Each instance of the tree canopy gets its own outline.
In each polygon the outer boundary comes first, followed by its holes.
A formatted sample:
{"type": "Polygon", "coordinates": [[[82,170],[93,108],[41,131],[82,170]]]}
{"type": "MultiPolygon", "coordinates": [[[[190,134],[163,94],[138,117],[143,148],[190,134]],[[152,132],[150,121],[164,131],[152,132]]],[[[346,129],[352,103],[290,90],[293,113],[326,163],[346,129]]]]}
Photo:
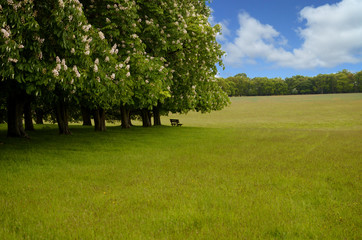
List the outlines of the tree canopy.
{"type": "Polygon", "coordinates": [[[0,102],[2,117],[7,114],[8,136],[26,136],[22,126],[22,118],[25,105],[32,101],[32,107],[45,112],[48,108],[58,124],[60,133],[70,134],[68,126],[70,106],[80,106],[97,116],[97,121],[105,121],[104,112],[119,109],[129,111],[124,121],[130,117],[130,111],[141,113],[142,118],[153,115],[159,117],[160,111],[166,115],[169,111],[183,113],[193,110],[204,112],[222,109],[229,101],[225,93],[218,84],[216,63],[222,66],[221,58],[223,54],[221,47],[216,41],[216,36],[220,29],[218,25],[212,27],[208,21],[210,11],[205,0],[157,0],[153,1],[139,0],[54,0],[36,1],[0,0],[0,21],[1,25],[0,44],[0,102]]]}

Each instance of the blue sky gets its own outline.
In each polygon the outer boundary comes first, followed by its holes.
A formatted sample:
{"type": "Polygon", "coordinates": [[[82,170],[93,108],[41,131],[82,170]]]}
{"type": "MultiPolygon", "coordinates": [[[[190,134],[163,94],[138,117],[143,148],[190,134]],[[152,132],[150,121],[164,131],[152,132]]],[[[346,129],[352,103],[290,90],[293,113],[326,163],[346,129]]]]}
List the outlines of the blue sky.
{"type": "Polygon", "coordinates": [[[219,24],[223,27],[222,34],[217,38],[226,54],[224,58],[225,70],[219,67],[220,77],[234,76],[238,73],[245,73],[250,77],[267,77],[271,78],[278,77],[284,78],[296,75],[313,76],[323,73],[334,73],[344,69],[354,72],[362,71],[362,0],[239,0],[214,0],[209,5],[213,12],[209,22],[213,24],[219,24]]]}

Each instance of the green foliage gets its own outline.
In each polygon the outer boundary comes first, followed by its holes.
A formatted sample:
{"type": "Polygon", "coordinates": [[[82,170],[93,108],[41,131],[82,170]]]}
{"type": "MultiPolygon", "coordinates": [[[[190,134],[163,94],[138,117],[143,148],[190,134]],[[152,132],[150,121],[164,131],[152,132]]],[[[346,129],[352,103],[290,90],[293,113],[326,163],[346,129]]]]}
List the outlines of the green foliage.
{"type": "Polygon", "coordinates": [[[57,0],[35,1],[1,0],[0,11],[1,32],[0,39],[0,73],[1,81],[8,82],[2,91],[12,93],[13,86],[18,86],[20,92],[37,97],[37,102],[46,102],[42,106],[62,102],[72,106],[80,104],[89,108],[113,109],[125,104],[133,109],[151,109],[155,106],[163,105],[162,112],[187,112],[191,110],[206,112],[222,109],[229,101],[226,95],[220,88],[214,76],[217,74],[216,64],[222,65],[221,57],[224,54],[216,40],[216,35],[220,30],[220,26],[211,26],[208,21],[210,10],[203,1],[193,0],[189,1],[173,0],[164,1],[92,0],[57,0]],[[11,84],[15,80],[18,84],[11,84]]]}
{"type": "Polygon", "coordinates": [[[39,80],[41,76],[40,72],[42,68],[42,64],[40,60],[41,56],[41,42],[39,37],[40,31],[40,27],[34,16],[34,5],[32,1],[6,1],[1,1],[0,16],[1,31],[0,36],[0,81],[6,81],[7,86],[12,80],[20,83],[25,90],[30,93],[34,92],[36,84],[39,80]]]}
{"type": "Polygon", "coordinates": [[[214,76],[216,75],[216,64],[222,65],[221,58],[223,54],[221,47],[216,41],[216,34],[220,31],[219,26],[212,27],[209,23],[208,19],[210,12],[203,1],[137,1],[140,7],[139,14],[144,32],[141,36],[142,40],[146,45],[146,51],[153,55],[161,58],[164,62],[165,68],[169,70],[164,82],[163,91],[170,91],[171,98],[165,98],[165,103],[161,106],[165,109],[174,112],[187,112],[195,109],[199,111],[206,112],[213,110],[218,110],[225,106],[228,102],[227,96],[220,89],[214,76]]]}

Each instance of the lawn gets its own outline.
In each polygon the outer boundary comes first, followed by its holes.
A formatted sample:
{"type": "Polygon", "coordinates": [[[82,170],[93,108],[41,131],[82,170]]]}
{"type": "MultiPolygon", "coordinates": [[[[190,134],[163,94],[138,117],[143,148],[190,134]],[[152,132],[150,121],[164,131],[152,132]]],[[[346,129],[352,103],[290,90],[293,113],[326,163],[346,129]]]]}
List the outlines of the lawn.
{"type": "Polygon", "coordinates": [[[31,139],[6,139],[6,125],[0,124],[0,173],[0,239],[243,239],[362,239],[362,186],[360,177],[362,172],[362,94],[339,94],[334,95],[317,95],[232,98],[232,104],[223,110],[209,114],[191,113],[184,115],[171,115],[162,119],[165,126],[148,128],[137,127],[122,130],[119,126],[109,126],[106,133],[93,132],[93,128],[76,125],[71,126],[72,136],[59,136],[55,125],[36,125],[36,131],[29,133],[31,139]],[[179,118],[183,127],[170,127],[169,118],[179,118]]]}

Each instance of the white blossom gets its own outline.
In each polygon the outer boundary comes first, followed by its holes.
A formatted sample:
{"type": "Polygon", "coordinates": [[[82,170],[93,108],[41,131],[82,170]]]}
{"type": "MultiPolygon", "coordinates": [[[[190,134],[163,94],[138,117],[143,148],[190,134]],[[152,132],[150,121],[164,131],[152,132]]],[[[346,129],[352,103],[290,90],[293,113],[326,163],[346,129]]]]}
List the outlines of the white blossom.
{"type": "Polygon", "coordinates": [[[85,45],[85,55],[89,55],[90,53],[90,47],[88,43],[85,45]]]}
{"type": "Polygon", "coordinates": [[[38,36],[37,35],[36,39],[41,45],[43,43],[45,39],[43,39],[38,36]]]}
{"type": "Polygon", "coordinates": [[[63,58],[61,63],[65,71],[67,71],[68,68],[66,64],[65,59],[64,60],[63,58]]]}
{"type": "Polygon", "coordinates": [[[75,53],[75,49],[73,47],[71,50],[72,55],[73,54],[75,53]]]}
{"type": "Polygon", "coordinates": [[[54,77],[58,77],[59,75],[59,73],[57,69],[53,69],[52,72],[54,76],[54,77]]]}
{"type": "Polygon", "coordinates": [[[112,80],[115,79],[115,73],[113,73],[112,72],[111,77],[112,80]]]}
{"type": "Polygon", "coordinates": [[[95,63],[94,68],[94,72],[98,72],[98,67],[95,63]]]}
{"type": "Polygon", "coordinates": [[[98,33],[101,40],[104,40],[105,38],[104,34],[100,31],[98,33]]]}
{"type": "Polygon", "coordinates": [[[88,35],[86,35],[82,37],[82,42],[84,43],[88,41],[88,35]]]}
{"type": "Polygon", "coordinates": [[[17,63],[18,61],[18,59],[8,58],[8,62],[12,62],[17,63]]]}
{"type": "Polygon", "coordinates": [[[4,38],[9,38],[10,34],[9,32],[4,29],[1,29],[1,31],[4,35],[4,38]]]}
{"type": "Polygon", "coordinates": [[[129,77],[130,76],[130,72],[127,72],[126,77],[129,77]]]}
{"type": "Polygon", "coordinates": [[[110,49],[110,54],[115,54],[113,53],[117,54],[118,53],[117,44],[114,44],[111,50],[110,49]]]}
{"type": "Polygon", "coordinates": [[[91,27],[90,23],[89,25],[83,25],[82,29],[84,30],[82,31],[88,32],[91,27]]]}
{"type": "Polygon", "coordinates": [[[78,70],[76,65],[73,66],[73,70],[75,73],[77,78],[78,77],[79,78],[81,76],[78,70]]]}
{"type": "Polygon", "coordinates": [[[64,0],[59,0],[59,6],[62,8],[66,7],[65,6],[64,2],[62,1],[64,0]]]}
{"type": "Polygon", "coordinates": [[[105,62],[109,62],[109,60],[110,60],[108,56],[106,56],[105,61],[105,62]]]}
{"type": "Polygon", "coordinates": [[[122,68],[123,66],[123,64],[121,63],[117,65],[116,66],[116,70],[118,70],[122,68]]]}
{"type": "Polygon", "coordinates": [[[130,60],[130,57],[129,55],[125,61],[126,65],[130,60]]]}

